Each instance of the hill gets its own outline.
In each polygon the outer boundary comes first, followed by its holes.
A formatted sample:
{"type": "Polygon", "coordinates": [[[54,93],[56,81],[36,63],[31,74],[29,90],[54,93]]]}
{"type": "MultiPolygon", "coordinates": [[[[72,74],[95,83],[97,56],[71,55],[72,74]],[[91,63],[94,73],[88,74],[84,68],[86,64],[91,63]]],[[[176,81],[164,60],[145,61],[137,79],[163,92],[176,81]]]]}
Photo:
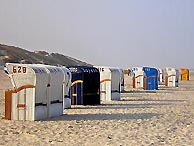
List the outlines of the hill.
{"type": "Polygon", "coordinates": [[[50,53],[43,51],[39,51],[31,52],[27,50],[17,47],[0,44],[0,65],[3,65],[8,62],[17,63],[21,63],[26,64],[24,63],[39,64],[58,65],[68,66],[77,65],[90,66],[92,65],[87,63],[62,54],[56,53],[50,53]]]}

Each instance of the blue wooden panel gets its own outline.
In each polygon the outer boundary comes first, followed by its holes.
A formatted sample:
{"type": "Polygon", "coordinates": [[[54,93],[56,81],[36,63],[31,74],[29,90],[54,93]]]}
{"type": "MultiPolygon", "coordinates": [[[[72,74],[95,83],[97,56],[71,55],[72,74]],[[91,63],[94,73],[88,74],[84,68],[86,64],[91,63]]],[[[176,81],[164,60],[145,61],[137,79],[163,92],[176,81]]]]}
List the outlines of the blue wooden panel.
{"type": "Polygon", "coordinates": [[[147,67],[143,67],[143,71],[145,72],[146,78],[146,90],[158,90],[158,70],[155,68],[147,67]]]}

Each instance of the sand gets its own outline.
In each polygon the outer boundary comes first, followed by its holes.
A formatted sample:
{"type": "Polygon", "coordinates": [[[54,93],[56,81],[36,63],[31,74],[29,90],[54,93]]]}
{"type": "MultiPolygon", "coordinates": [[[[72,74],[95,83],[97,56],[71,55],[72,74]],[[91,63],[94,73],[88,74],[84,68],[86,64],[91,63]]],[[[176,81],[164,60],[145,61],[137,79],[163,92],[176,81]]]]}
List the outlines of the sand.
{"type": "Polygon", "coordinates": [[[194,145],[194,73],[191,74],[191,81],[180,81],[180,88],[170,88],[160,87],[160,90],[153,92],[148,92],[142,91],[136,92],[132,92],[131,79],[129,76],[125,75],[125,87],[126,93],[122,93],[121,97],[121,101],[112,101],[108,103],[97,106],[72,106],[72,109],[68,109],[64,110],[64,115],[43,121],[10,121],[4,119],[4,90],[11,88],[11,85],[9,80],[3,72],[0,72],[1,81],[0,98],[0,145],[19,145],[17,146],[26,145],[54,145],[61,146],[59,145],[74,146],[107,146],[105,145],[118,146],[120,145],[125,146],[152,146],[163,145],[167,146],[182,145],[194,145]]]}

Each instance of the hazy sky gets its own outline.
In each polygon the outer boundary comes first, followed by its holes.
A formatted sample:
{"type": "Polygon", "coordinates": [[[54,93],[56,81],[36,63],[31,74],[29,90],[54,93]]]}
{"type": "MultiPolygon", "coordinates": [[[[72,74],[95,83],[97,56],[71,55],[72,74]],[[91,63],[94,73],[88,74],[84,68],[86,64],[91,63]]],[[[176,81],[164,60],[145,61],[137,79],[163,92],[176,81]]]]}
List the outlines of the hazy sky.
{"type": "Polygon", "coordinates": [[[0,43],[21,47],[30,51],[39,50],[44,50],[50,52],[57,52],[97,65],[117,66],[127,68],[133,66],[146,66],[167,67],[165,66],[194,68],[194,0],[0,0],[0,43]]]}

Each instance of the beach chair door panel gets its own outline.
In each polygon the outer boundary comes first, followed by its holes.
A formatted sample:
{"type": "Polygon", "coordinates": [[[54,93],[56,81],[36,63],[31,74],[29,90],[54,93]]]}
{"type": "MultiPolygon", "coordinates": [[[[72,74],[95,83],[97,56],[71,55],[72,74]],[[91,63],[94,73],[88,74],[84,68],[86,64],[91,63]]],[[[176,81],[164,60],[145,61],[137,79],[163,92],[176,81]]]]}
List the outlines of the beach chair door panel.
{"type": "Polygon", "coordinates": [[[74,82],[74,84],[72,83],[71,91],[72,97],[71,96],[72,102],[71,100],[72,105],[82,105],[83,103],[83,81],[78,81],[80,82],[74,82]]]}

